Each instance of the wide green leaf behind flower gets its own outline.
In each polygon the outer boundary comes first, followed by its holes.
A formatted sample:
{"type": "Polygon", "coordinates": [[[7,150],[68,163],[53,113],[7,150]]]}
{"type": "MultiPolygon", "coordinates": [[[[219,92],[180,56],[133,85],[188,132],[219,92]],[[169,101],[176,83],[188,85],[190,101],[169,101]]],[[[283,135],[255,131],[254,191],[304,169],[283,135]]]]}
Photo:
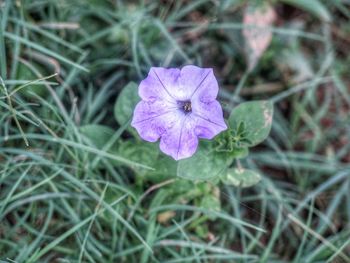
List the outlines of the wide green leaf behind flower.
{"type": "Polygon", "coordinates": [[[252,101],[248,102],[242,103],[233,109],[229,118],[229,125],[232,130],[237,130],[241,128],[243,123],[245,138],[245,145],[249,147],[255,146],[265,140],[269,134],[271,129],[272,124],[273,112],[273,104],[269,101],[252,101]]]}

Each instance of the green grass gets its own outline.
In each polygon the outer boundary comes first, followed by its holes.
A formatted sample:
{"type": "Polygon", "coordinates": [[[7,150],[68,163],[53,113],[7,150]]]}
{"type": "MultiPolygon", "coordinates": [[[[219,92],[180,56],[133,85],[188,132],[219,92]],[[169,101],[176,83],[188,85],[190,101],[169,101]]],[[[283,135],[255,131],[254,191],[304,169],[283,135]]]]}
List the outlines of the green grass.
{"type": "MultiPolygon", "coordinates": [[[[244,1],[230,0],[221,1],[199,0],[160,1],[30,0],[17,1],[5,0],[0,3],[0,74],[1,78],[0,107],[0,262],[197,262],[295,262],[350,262],[350,102],[349,55],[350,5],[348,1],[295,1],[281,1],[274,4],[280,20],[272,29],[275,37],[253,73],[246,70],[241,18],[244,1]],[[187,181],[166,173],[158,166],[129,158],[114,149],[133,141],[128,122],[119,126],[113,115],[114,104],[120,91],[131,81],[139,82],[147,73],[150,66],[179,67],[189,63],[214,68],[220,83],[220,101],[228,113],[237,102],[254,99],[271,99],[275,104],[275,113],[271,135],[262,145],[253,149],[242,164],[262,174],[262,181],[254,187],[242,189],[202,181],[194,187],[187,181]],[[81,126],[103,123],[114,131],[107,144],[101,148],[90,142],[82,132],[81,126]],[[209,196],[212,206],[203,206],[201,200],[209,196]],[[312,74],[305,77],[307,67],[312,74]],[[291,60],[288,54],[299,60],[291,60]],[[158,176],[146,176],[151,172],[158,176]]],[[[166,166],[168,160],[160,157],[166,166]]]]}

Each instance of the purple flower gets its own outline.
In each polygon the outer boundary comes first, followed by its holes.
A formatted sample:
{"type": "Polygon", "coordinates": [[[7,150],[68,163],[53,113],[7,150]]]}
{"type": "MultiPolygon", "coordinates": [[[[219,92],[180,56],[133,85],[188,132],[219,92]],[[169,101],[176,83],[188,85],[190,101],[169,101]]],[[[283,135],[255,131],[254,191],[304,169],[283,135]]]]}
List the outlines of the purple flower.
{"type": "Polygon", "coordinates": [[[189,65],[181,69],[173,68],[152,67],[149,72],[148,76],[139,84],[139,95],[142,99],[137,105],[134,111],[133,119],[131,124],[138,132],[142,139],[151,142],[156,142],[160,137],[160,147],[161,151],[177,160],[192,156],[196,151],[198,144],[198,138],[211,139],[221,132],[227,129],[223,116],[223,112],[220,104],[216,99],[218,92],[218,84],[211,68],[201,68],[189,65]]]}

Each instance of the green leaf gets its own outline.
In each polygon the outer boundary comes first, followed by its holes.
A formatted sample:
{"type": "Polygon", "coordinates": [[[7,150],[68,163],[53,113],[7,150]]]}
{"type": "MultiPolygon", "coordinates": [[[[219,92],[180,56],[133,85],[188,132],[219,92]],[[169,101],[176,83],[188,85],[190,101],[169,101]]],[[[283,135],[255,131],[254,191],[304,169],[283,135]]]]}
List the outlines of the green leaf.
{"type": "MultiPolygon", "coordinates": [[[[206,195],[205,195],[200,199],[200,203],[199,207],[200,207],[207,210],[215,211],[219,212],[221,210],[221,206],[220,195],[208,194],[206,195]]],[[[215,220],[217,218],[214,213],[213,215],[209,215],[209,217],[211,220],[215,220]]]]}
{"type": "Polygon", "coordinates": [[[202,194],[196,183],[197,182],[186,180],[188,179],[181,178],[177,178],[177,179],[174,183],[170,184],[168,188],[167,189],[169,192],[173,197],[173,199],[177,199],[182,200],[182,202],[186,203],[188,202],[197,196],[202,194]]]}
{"type": "MultiPolygon", "coordinates": [[[[46,97],[48,93],[47,89],[44,85],[32,84],[18,91],[19,94],[23,95],[28,98],[34,96],[30,93],[34,93],[37,95],[41,97],[46,97]]],[[[21,63],[18,66],[17,70],[16,79],[21,80],[25,80],[30,81],[38,79],[37,75],[26,65],[21,63]]],[[[35,65],[36,68],[39,68],[39,66],[35,65]]]]}
{"type": "Polygon", "coordinates": [[[245,188],[246,187],[250,187],[257,184],[261,179],[261,178],[260,174],[259,174],[254,171],[243,168],[231,168],[233,169],[228,169],[226,176],[221,179],[224,184],[229,185],[233,185],[239,187],[245,188]]]}
{"type": "MultiPolygon", "coordinates": [[[[161,155],[161,157],[151,166],[155,169],[153,170],[149,170],[145,176],[144,180],[148,180],[151,182],[155,184],[162,182],[168,179],[173,178],[176,176],[177,166],[177,162],[171,158],[165,155],[161,155]]],[[[158,148],[155,150],[159,152],[158,148]]]]}
{"type": "Polygon", "coordinates": [[[230,154],[231,157],[237,159],[242,159],[248,156],[249,152],[249,149],[246,147],[242,148],[233,148],[233,150],[230,154]]]}
{"type": "Polygon", "coordinates": [[[329,23],[332,19],[330,14],[325,6],[318,0],[280,0],[283,2],[294,6],[312,14],[329,23]]]}
{"type": "Polygon", "coordinates": [[[115,132],[114,130],[108,127],[103,125],[91,124],[92,125],[87,125],[80,127],[80,132],[88,138],[92,144],[96,146],[97,148],[102,149],[109,140],[113,135],[115,132]]]}
{"type": "MultiPolygon", "coordinates": [[[[129,140],[121,143],[120,144],[117,151],[118,155],[137,163],[141,163],[146,165],[153,166],[157,159],[159,154],[158,146],[156,144],[139,141],[129,140]]],[[[139,167],[135,167],[131,166],[134,171],[140,175],[145,175],[148,171],[144,169],[140,169],[139,167]]]]}
{"type": "Polygon", "coordinates": [[[214,191],[214,193],[208,193],[200,197],[200,207],[205,209],[217,211],[220,211],[221,208],[220,193],[219,189],[217,187],[217,191],[214,191]]]}
{"type": "Polygon", "coordinates": [[[215,150],[218,152],[222,153],[226,153],[227,157],[232,159],[233,158],[244,158],[249,154],[249,150],[248,147],[244,147],[244,146],[239,147],[235,142],[234,139],[236,134],[241,135],[246,131],[239,131],[242,129],[243,125],[239,125],[238,129],[235,133],[230,129],[226,130],[216,137],[215,142],[215,150]]]}
{"type": "Polygon", "coordinates": [[[230,127],[238,137],[234,139],[238,142],[236,143],[242,142],[242,145],[250,147],[254,146],[260,143],[267,138],[270,132],[272,124],[273,112],[273,104],[268,101],[249,101],[241,104],[234,108],[230,115],[229,119],[229,123],[230,127]],[[244,127],[244,131],[242,132],[242,127],[244,127]]]}
{"type": "Polygon", "coordinates": [[[124,124],[132,118],[133,112],[136,105],[140,100],[140,99],[138,95],[138,87],[136,83],[132,82],[131,82],[127,85],[126,85],[119,95],[115,104],[114,111],[114,115],[117,121],[120,125],[124,124]]]}
{"type": "MultiPolygon", "coordinates": [[[[80,131],[83,136],[93,145],[98,149],[102,150],[109,141],[112,136],[114,135],[115,131],[107,126],[95,124],[90,124],[92,125],[86,125],[79,128],[80,131]]],[[[108,152],[113,153],[111,152],[115,153],[117,148],[116,143],[109,148],[108,152]]],[[[88,158],[91,162],[95,159],[95,155],[90,153],[89,155],[88,153],[88,158]]],[[[111,160],[111,163],[116,163],[120,165],[120,162],[114,161],[116,160],[111,160]]],[[[102,163],[99,164],[102,166],[102,163]]]]}
{"type": "Polygon", "coordinates": [[[194,155],[190,158],[178,161],[177,174],[180,178],[181,177],[193,180],[206,180],[211,179],[217,177],[226,170],[227,166],[226,161],[226,155],[223,153],[219,153],[210,147],[200,147],[194,155]]]}

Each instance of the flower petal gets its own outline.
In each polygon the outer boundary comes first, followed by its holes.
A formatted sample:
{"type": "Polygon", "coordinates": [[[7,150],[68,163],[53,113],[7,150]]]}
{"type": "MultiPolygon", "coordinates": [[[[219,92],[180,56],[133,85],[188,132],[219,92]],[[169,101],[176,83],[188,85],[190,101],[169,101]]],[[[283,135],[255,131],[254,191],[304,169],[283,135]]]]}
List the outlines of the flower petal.
{"type": "Polygon", "coordinates": [[[177,80],[180,74],[180,70],[175,68],[171,68],[169,69],[157,67],[152,67],[149,72],[147,78],[141,81],[139,88],[139,95],[143,100],[148,101],[152,101],[158,99],[168,100],[170,102],[175,103],[176,99],[174,95],[177,91],[177,80]]]}
{"type": "Polygon", "coordinates": [[[178,92],[178,97],[183,100],[191,99],[194,100],[199,100],[205,102],[212,101],[216,99],[218,92],[218,84],[213,72],[212,68],[200,68],[196,66],[189,65],[182,67],[179,79],[178,92]]]}
{"type": "Polygon", "coordinates": [[[176,160],[191,157],[195,152],[198,145],[198,137],[210,139],[227,128],[223,116],[222,108],[216,100],[218,92],[218,84],[213,73],[213,69],[205,68],[204,69],[194,66],[185,66],[181,70],[152,67],[146,79],[141,82],[139,86],[139,94],[142,99],[137,105],[134,111],[133,121],[131,125],[136,128],[140,136],[146,141],[155,142],[160,138],[160,149],[165,153],[171,156],[176,160]],[[191,102],[189,110],[181,109],[182,102],[191,102]]]}
{"type": "Polygon", "coordinates": [[[194,129],[193,123],[189,117],[190,116],[183,115],[182,119],[177,122],[172,128],[167,130],[161,137],[160,146],[161,151],[171,156],[176,160],[187,158],[193,155],[197,148],[198,144],[198,140],[196,135],[194,129]]]}
{"type": "Polygon", "coordinates": [[[154,142],[158,140],[161,135],[165,132],[168,127],[172,127],[174,120],[173,120],[176,115],[177,107],[171,104],[166,101],[160,99],[152,101],[140,101],[136,106],[133,117],[131,125],[133,127],[137,130],[141,138],[147,141],[154,142]]]}
{"type": "Polygon", "coordinates": [[[206,103],[199,101],[192,101],[192,112],[191,116],[195,121],[195,131],[196,135],[200,138],[211,139],[221,132],[227,129],[227,126],[224,120],[223,115],[222,107],[218,101],[214,100],[214,101],[206,103]]]}

